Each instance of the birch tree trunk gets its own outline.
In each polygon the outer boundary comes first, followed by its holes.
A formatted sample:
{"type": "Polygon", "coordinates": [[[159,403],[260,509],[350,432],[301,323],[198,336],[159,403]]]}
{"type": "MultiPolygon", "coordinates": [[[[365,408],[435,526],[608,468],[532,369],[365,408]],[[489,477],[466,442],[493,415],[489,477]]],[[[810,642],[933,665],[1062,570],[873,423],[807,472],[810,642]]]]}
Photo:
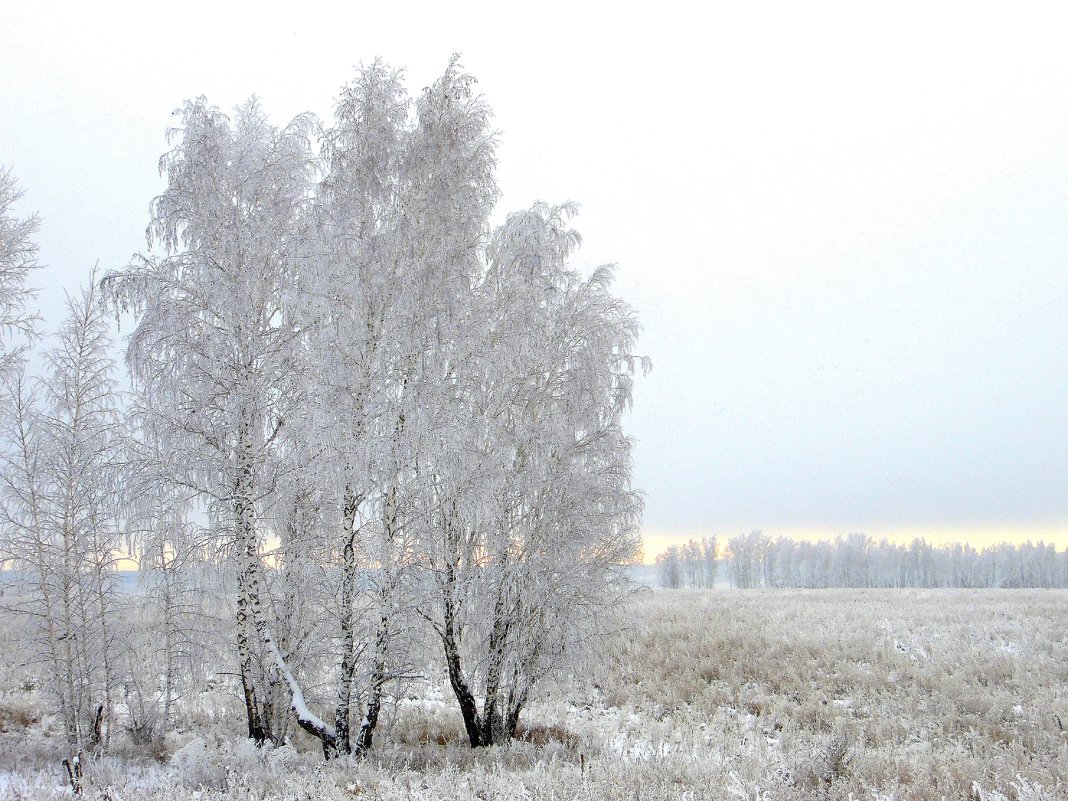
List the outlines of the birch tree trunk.
{"type": "Polygon", "coordinates": [[[350,490],[346,488],[342,516],[342,569],[340,593],[339,625],[341,633],[341,659],[336,694],[335,717],[335,741],[338,755],[351,754],[350,725],[352,687],[356,663],[354,625],[354,598],[357,575],[356,543],[359,500],[350,490]]]}
{"type": "Polygon", "coordinates": [[[238,564],[236,634],[240,671],[249,737],[259,745],[271,740],[269,700],[269,689],[264,686],[262,666],[253,648],[259,639],[257,635],[257,620],[261,615],[259,576],[260,559],[258,537],[255,527],[254,497],[255,493],[250,414],[246,413],[239,423],[237,455],[237,474],[233,505],[238,564]]]}

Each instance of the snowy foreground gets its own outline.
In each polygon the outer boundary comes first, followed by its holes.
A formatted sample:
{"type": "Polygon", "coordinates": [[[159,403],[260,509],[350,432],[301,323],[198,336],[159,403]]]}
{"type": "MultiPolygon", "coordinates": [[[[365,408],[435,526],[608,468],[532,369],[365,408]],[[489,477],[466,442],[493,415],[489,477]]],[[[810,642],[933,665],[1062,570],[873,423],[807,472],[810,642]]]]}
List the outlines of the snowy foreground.
{"type": "MultiPolygon", "coordinates": [[[[942,799],[988,801],[1068,798],[1068,591],[826,590],[810,591],[655,592],[637,596],[626,611],[634,629],[611,637],[601,661],[556,687],[546,699],[524,711],[520,729],[527,740],[475,751],[464,745],[461,720],[442,676],[418,682],[387,706],[373,752],[362,761],[323,763],[321,747],[300,731],[291,745],[262,752],[241,738],[241,702],[235,692],[209,680],[195,699],[184,699],[182,723],[159,758],[122,740],[113,744],[110,756],[87,764],[84,797],[92,799],[495,799],[942,799]]],[[[67,798],[62,732],[32,680],[32,667],[0,663],[0,799],[67,798]]],[[[11,654],[17,632],[0,631],[0,654],[11,654]]]]}

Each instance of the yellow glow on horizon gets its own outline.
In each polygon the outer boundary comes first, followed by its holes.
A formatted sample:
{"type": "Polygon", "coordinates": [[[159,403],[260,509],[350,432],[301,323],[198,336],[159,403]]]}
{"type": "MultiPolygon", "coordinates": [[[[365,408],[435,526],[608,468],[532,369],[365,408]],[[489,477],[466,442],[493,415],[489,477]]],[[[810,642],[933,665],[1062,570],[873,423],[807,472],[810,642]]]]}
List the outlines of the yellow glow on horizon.
{"type": "MultiPolygon", "coordinates": [[[[1021,545],[1025,541],[1052,543],[1060,550],[1068,549],[1068,525],[1061,526],[997,527],[962,526],[958,527],[914,526],[906,527],[776,528],[761,529],[773,539],[780,536],[809,541],[832,540],[859,530],[876,541],[884,539],[896,544],[907,544],[917,537],[935,546],[956,542],[967,543],[978,549],[1005,542],[1021,545]]],[[[708,528],[671,530],[647,529],[642,532],[644,564],[650,564],[670,546],[683,544],[692,539],[700,540],[713,535],[717,536],[722,550],[728,539],[741,533],[745,533],[746,529],[719,530],[708,528]]]]}

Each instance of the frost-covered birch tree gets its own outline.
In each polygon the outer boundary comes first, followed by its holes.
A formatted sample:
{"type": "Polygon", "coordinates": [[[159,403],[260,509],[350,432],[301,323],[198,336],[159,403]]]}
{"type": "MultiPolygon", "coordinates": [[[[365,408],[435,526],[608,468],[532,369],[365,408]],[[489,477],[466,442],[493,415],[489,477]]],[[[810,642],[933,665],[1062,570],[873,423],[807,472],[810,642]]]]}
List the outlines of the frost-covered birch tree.
{"type": "Polygon", "coordinates": [[[9,382],[9,410],[5,423],[7,446],[3,473],[3,551],[24,577],[24,609],[35,622],[41,656],[50,667],[51,679],[69,742],[79,746],[106,746],[118,683],[120,604],[114,567],[122,542],[122,489],[124,482],[124,429],[116,391],[110,341],[96,288],[92,283],[79,297],[68,298],[68,315],[51,347],[45,354],[48,376],[34,382],[18,371],[9,382]]]}
{"type": "Polygon", "coordinates": [[[579,239],[567,224],[574,208],[539,206],[510,216],[486,249],[487,269],[470,319],[482,321],[456,369],[455,432],[443,446],[443,458],[432,478],[433,542],[427,549],[436,590],[432,621],[442,643],[447,670],[473,746],[509,740],[537,682],[563,667],[595,635],[603,610],[623,592],[617,569],[636,558],[640,545],[636,525],[642,504],[630,486],[630,443],[621,431],[621,416],[630,403],[637,325],[631,309],[610,294],[611,268],[603,268],[584,280],[566,264],[579,239]]]}
{"type": "Polygon", "coordinates": [[[153,203],[148,237],[165,255],[142,257],[125,270],[105,277],[105,289],[117,309],[136,313],[137,324],[129,339],[126,359],[146,410],[156,417],[159,453],[173,481],[196,491],[208,504],[220,536],[227,540],[237,565],[237,653],[249,734],[257,743],[272,739],[279,677],[263,599],[261,547],[265,532],[258,518],[283,469],[277,454],[279,434],[303,401],[297,350],[305,329],[289,300],[302,270],[304,217],[315,167],[310,151],[311,119],[299,116],[281,130],[271,126],[254,98],[238,109],[233,121],[202,98],[182,108],[182,127],[172,134],[179,142],[160,162],[168,187],[153,203]]]}
{"type": "Polygon", "coordinates": [[[322,153],[324,169],[316,211],[323,259],[315,281],[318,324],[310,339],[317,389],[309,433],[321,445],[319,465],[332,516],[330,545],[340,567],[335,603],[339,645],[334,712],[334,750],[340,754],[365,751],[371,743],[391,659],[395,573],[392,543],[396,533],[395,502],[386,507],[389,496],[396,497],[396,470],[390,458],[399,418],[390,389],[397,386],[397,363],[409,344],[409,335],[399,315],[415,282],[404,274],[404,241],[401,234],[403,178],[410,140],[410,103],[398,72],[377,61],[360,69],[354,82],[344,88],[336,107],[334,125],[325,132],[322,153]],[[356,701],[361,669],[367,674],[366,699],[354,743],[351,734],[351,710],[356,701]],[[373,576],[371,597],[366,593],[367,578],[373,576]],[[362,655],[371,664],[360,665],[362,655]]]}
{"type": "Polygon", "coordinates": [[[10,170],[0,166],[0,373],[7,372],[18,353],[12,350],[10,343],[13,335],[33,336],[39,315],[26,309],[26,305],[35,293],[28,285],[28,278],[31,271],[39,266],[36,259],[38,247],[33,238],[39,227],[39,221],[36,215],[21,219],[15,217],[12,206],[23,196],[10,170]]]}

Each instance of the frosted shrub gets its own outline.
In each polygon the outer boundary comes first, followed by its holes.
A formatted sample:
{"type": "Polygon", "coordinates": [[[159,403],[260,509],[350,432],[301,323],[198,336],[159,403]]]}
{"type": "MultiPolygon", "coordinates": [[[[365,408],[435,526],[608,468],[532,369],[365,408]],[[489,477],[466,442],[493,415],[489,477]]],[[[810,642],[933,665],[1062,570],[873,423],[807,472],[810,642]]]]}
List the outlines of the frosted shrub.
{"type": "Polygon", "coordinates": [[[282,779],[295,776],[313,765],[307,755],[302,755],[290,746],[258,748],[249,740],[224,741],[220,743],[211,743],[199,737],[190,741],[174,753],[169,762],[170,777],[185,787],[223,789],[260,787],[265,794],[282,779]]]}

